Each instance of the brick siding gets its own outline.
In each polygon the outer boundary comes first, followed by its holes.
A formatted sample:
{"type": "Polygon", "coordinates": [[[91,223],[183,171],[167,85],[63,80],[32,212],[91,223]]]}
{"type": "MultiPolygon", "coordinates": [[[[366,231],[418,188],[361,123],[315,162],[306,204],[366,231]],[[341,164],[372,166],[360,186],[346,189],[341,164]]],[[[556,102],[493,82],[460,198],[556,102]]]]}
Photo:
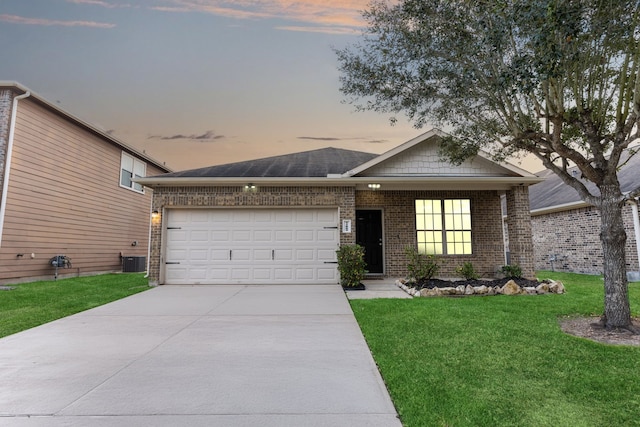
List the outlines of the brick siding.
{"type": "MultiPolygon", "coordinates": [[[[599,238],[600,226],[600,216],[598,210],[594,207],[586,207],[577,209],[540,215],[532,217],[532,228],[535,264],[535,268],[539,270],[552,270],[591,274],[602,274],[602,267],[603,259],[601,242],[599,238]]],[[[627,234],[626,255],[626,265],[628,271],[640,271],[638,261],[631,206],[626,205],[623,209],[623,218],[627,234]]]]}
{"type": "Polygon", "coordinates": [[[509,239],[510,264],[520,266],[524,278],[535,278],[535,270],[534,255],[532,237],[532,230],[529,200],[529,192],[527,186],[517,186],[506,192],[507,226],[509,236],[513,236],[509,239]]]}
{"type": "Polygon", "coordinates": [[[482,277],[493,277],[497,267],[504,265],[504,245],[501,231],[502,223],[500,197],[496,191],[475,192],[471,191],[356,191],[356,208],[381,208],[383,212],[383,222],[385,253],[385,275],[391,277],[406,277],[407,259],[405,253],[405,247],[417,247],[415,199],[470,199],[472,214],[472,255],[445,255],[437,257],[440,268],[438,277],[456,277],[455,269],[465,262],[472,262],[475,269],[482,277]]]}
{"type": "MultiPolygon", "coordinates": [[[[440,277],[456,277],[455,269],[465,262],[472,262],[475,269],[483,277],[493,277],[497,269],[505,263],[505,250],[502,231],[501,195],[496,191],[357,191],[352,187],[259,187],[256,193],[245,193],[241,187],[234,186],[224,187],[168,187],[154,187],[153,209],[162,212],[163,208],[221,207],[339,207],[340,220],[351,219],[353,228],[351,233],[340,233],[340,244],[351,244],[355,242],[355,209],[382,208],[385,252],[385,276],[390,277],[405,277],[407,261],[405,251],[406,246],[417,246],[415,223],[415,199],[470,199],[472,212],[472,255],[446,255],[439,257],[440,277]]],[[[162,219],[158,218],[152,222],[150,264],[150,283],[159,283],[161,266],[162,230],[162,219]]]]}
{"type": "MultiPolygon", "coordinates": [[[[154,189],[153,209],[162,212],[163,208],[179,207],[183,208],[208,207],[332,207],[339,208],[340,219],[355,219],[355,189],[351,187],[259,187],[257,192],[253,193],[244,192],[242,187],[159,187],[154,189]]],[[[162,222],[159,218],[152,222],[149,279],[152,284],[156,283],[160,280],[161,256],[162,222]]],[[[340,233],[340,244],[351,244],[355,242],[355,229],[350,233],[340,233]]]]}

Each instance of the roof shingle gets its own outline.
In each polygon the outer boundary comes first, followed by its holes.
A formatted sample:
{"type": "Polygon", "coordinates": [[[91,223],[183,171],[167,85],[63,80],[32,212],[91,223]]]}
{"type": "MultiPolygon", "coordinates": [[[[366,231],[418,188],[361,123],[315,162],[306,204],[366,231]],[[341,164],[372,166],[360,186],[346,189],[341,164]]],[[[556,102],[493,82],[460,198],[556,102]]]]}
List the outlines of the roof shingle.
{"type": "Polygon", "coordinates": [[[321,149],[234,163],[213,166],[159,175],[163,177],[218,177],[233,178],[244,177],[248,178],[267,177],[326,177],[330,174],[342,174],[378,156],[377,154],[335,148],[331,147],[321,149]]]}

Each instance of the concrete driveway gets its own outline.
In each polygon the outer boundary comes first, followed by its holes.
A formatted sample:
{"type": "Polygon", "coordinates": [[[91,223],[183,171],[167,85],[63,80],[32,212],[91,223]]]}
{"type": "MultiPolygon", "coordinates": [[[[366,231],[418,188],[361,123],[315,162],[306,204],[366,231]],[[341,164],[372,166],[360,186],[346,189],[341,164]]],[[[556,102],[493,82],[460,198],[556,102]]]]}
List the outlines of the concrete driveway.
{"type": "Polygon", "coordinates": [[[7,426],[295,426],[402,426],[340,286],[272,286],[161,286],[113,303],[0,339],[0,425],[7,426]]]}

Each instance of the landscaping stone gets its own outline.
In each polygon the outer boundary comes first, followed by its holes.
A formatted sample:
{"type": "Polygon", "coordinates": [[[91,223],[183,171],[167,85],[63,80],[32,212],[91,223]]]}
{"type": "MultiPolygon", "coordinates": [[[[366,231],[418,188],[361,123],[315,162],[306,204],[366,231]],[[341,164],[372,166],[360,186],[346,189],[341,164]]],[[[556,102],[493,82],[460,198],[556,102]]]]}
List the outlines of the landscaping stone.
{"type": "Polygon", "coordinates": [[[551,293],[561,294],[566,292],[563,284],[559,281],[547,280],[540,282],[522,279],[504,281],[507,279],[502,280],[503,286],[493,284],[500,281],[490,281],[476,280],[474,285],[468,281],[450,281],[435,279],[429,281],[429,286],[420,287],[415,281],[397,280],[396,285],[412,296],[419,297],[456,296],[485,295],[535,295],[551,293]],[[407,286],[406,283],[410,283],[411,287],[407,286]],[[483,282],[487,284],[476,284],[483,282]]]}
{"type": "Polygon", "coordinates": [[[506,295],[517,295],[523,292],[520,287],[512,280],[510,280],[500,289],[500,293],[506,295]]]}

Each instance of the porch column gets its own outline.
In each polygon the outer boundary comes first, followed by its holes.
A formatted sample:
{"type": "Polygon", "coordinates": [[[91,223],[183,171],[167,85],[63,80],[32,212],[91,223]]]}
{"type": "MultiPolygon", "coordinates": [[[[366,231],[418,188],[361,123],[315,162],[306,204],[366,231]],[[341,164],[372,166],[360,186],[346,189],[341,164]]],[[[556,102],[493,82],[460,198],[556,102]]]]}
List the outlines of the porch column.
{"type": "Polygon", "coordinates": [[[513,187],[506,192],[507,218],[507,223],[509,238],[510,261],[512,265],[518,265],[522,270],[523,277],[531,279],[535,278],[533,247],[528,186],[521,185],[513,187]]]}

